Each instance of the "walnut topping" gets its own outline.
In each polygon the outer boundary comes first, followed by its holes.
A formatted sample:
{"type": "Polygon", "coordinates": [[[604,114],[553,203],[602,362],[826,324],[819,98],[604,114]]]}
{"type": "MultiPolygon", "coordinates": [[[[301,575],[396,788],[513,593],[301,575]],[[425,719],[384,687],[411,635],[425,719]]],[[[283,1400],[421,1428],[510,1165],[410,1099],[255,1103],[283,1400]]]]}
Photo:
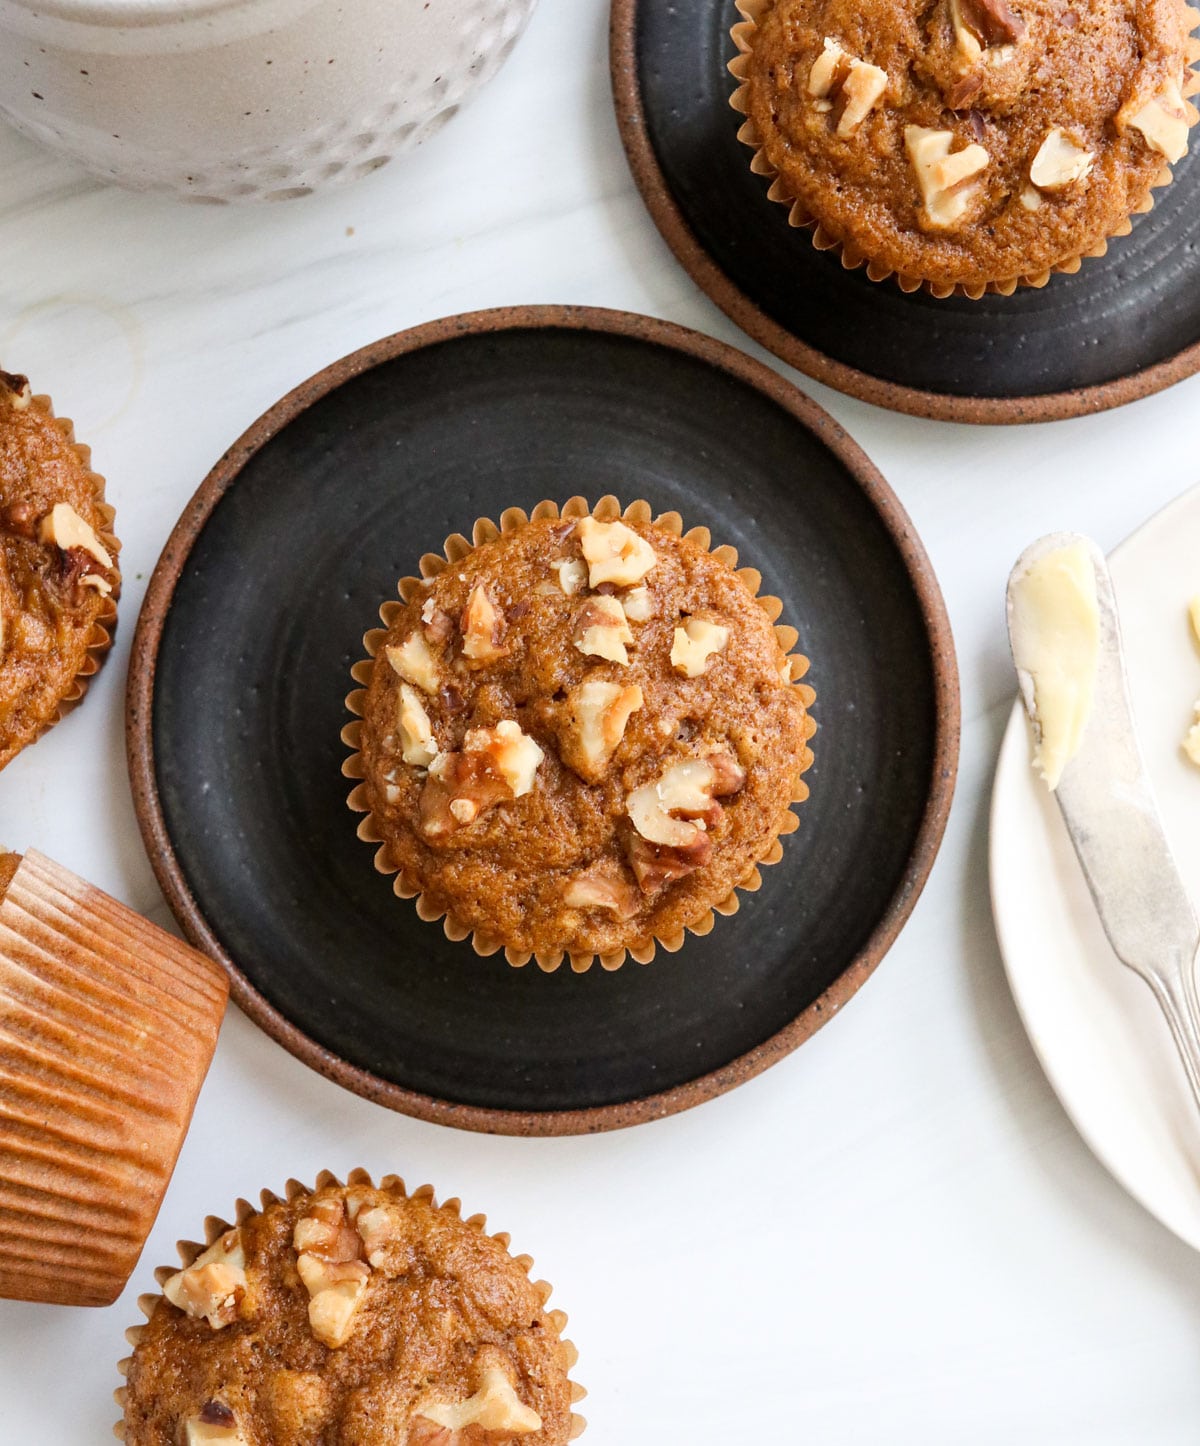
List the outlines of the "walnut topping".
{"type": "Polygon", "coordinates": [[[599,596],[587,599],[577,611],[574,624],[573,637],[575,647],[586,656],[596,656],[624,665],[629,662],[626,644],[634,642],[622,604],[615,597],[599,596]]]}
{"type": "Polygon", "coordinates": [[[674,631],[670,660],[675,670],[690,678],[701,676],[706,671],[710,657],[724,650],[728,643],[731,631],[726,627],[701,618],[689,618],[674,631]]]}
{"type": "Polygon", "coordinates": [[[400,699],[398,723],[404,762],[419,767],[427,767],[438,754],[439,750],[433,734],[431,720],[416,691],[407,683],[402,683],[400,689],[400,699]]]}
{"type": "Polygon", "coordinates": [[[420,614],[426,639],[435,646],[444,646],[453,636],[454,626],[452,617],[439,607],[431,596],[425,601],[420,614]]]}
{"type": "MultiPolygon", "coordinates": [[[[475,1427],[475,1436],[460,1439],[500,1444],[513,1436],[540,1431],[542,1424],[541,1415],[521,1401],[510,1378],[507,1357],[497,1347],[481,1349],[474,1366],[475,1392],[463,1402],[451,1403],[426,1399],[417,1406],[414,1416],[450,1432],[461,1432],[475,1427]]],[[[426,1436],[430,1442],[438,1438],[426,1436]]]]}
{"type": "Polygon", "coordinates": [[[721,809],[714,801],[715,770],[705,760],[688,760],[671,765],[657,780],[637,788],[626,797],[627,812],[639,834],[649,842],[675,848],[687,847],[708,824],[720,818],[721,809]]]}
{"type": "Polygon", "coordinates": [[[42,521],[38,533],[39,541],[43,544],[53,544],[65,553],[79,548],[105,568],[113,568],[113,559],[94,531],[68,503],[57,503],[42,521]]]}
{"type": "Polygon", "coordinates": [[[625,616],[630,622],[641,623],[650,620],[654,615],[654,604],[652,594],[647,586],[641,585],[627,591],[621,600],[625,616]]]}
{"type": "Polygon", "coordinates": [[[559,578],[559,588],[564,595],[573,596],[583,588],[588,579],[588,567],[582,560],[573,558],[560,561],[552,565],[559,578]]]}
{"type": "Polygon", "coordinates": [[[1036,186],[1029,184],[1024,187],[1019,197],[1020,203],[1024,209],[1035,212],[1043,206],[1043,198],[1036,186]]]}
{"type": "Polygon", "coordinates": [[[1047,134],[1030,167],[1030,181],[1042,191],[1057,192],[1085,179],[1091,173],[1095,155],[1078,145],[1058,127],[1054,127],[1047,134]]]}
{"type": "Polygon", "coordinates": [[[581,519],[577,525],[583,554],[589,568],[589,585],[594,588],[605,582],[615,583],[619,586],[632,586],[640,582],[657,564],[657,556],[650,544],[621,521],[601,522],[590,516],[581,519]]]}
{"type": "Polygon", "coordinates": [[[432,695],[438,692],[440,681],[438,665],[423,634],[418,631],[413,633],[399,646],[388,645],[384,650],[390,666],[401,678],[432,695]]]}
{"type": "Polygon", "coordinates": [[[1026,34],[1026,25],[1013,11],[1006,0],[951,0],[950,8],[952,22],[960,52],[968,59],[978,59],[983,48],[1015,46],[1026,34]]]}
{"type": "Polygon", "coordinates": [[[841,96],[845,104],[835,132],[842,137],[852,136],[883,97],[887,86],[887,72],[849,54],[833,39],[825,37],[822,52],[810,70],[808,90],[820,109],[832,110],[834,100],[841,96]]]}
{"type": "Polygon", "coordinates": [[[564,762],[588,783],[599,782],[622,739],[629,717],[644,705],[642,689],[636,685],[626,686],[590,674],[568,692],[567,701],[572,726],[562,741],[561,753],[564,762]]]}
{"type": "Polygon", "coordinates": [[[28,409],[32,396],[31,387],[27,377],[0,370],[0,393],[13,410],[22,411],[28,409]]]}
{"type": "Polygon", "coordinates": [[[511,791],[513,797],[520,797],[532,790],[537,769],[545,756],[543,751],[535,741],[523,732],[515,720],[501,720],[494,728],[472,730],[467,733],[464,743],[464,751],[481,753],[489,757],[511,791]]]}
{"type": "Polygon", "coordinates": [[[198,1257],[192,1265],[170,1277],[162,1287],[163,1294],[169,1302],[193,1318],[204,1318],[213,1329],[220,1329],[232,1323],[237,1316],[239,1306],[247,1291],[246,1262],[239,1231],[235,1228],[228,1231],[198,1257]]]}
{"type": "Polygon", "coordinates": [[[622,920],[628,920],[637,913],[640,905],[635,890],[619,872],[619,867],[611,863],[600,863],[572,878],[567,882],[563,895],[563,903],[571,908],[608,910],[622,920]]]}
{"type": "Polygon", "coordinates": [[[469,824],[493,806],[513,798],[513,791],[488,752],[440,753],[430,766],[428,777],[419,800],[420,827],[429,840],[444,837],[469,824]]]}
{"type": "Polygon", "coordinates": [[[711,860],[712,844],[706,832],[698,831],[692,842],[685,846],[672,847],[653,844],[634,832],[626,839],[626,855],[642,892],[649,895],[705,866],[711,860]]]}
{"type": "Polygon", "coordinates": [[[905,128],[905,143],[922,194],[923,204],[922,218],[930,229],[948,230],[964,218],[978,191],[973,181],[989,164],[989,154],[982,146],[972,143],[956,153],[950,150],[957,137],[952,131],[929,129],[910,125],[905,128]]]}
{"type": "Polygon", "coordinates": [[[1135,96],[1123,106],[1116,116],[1116,125],[1119,133],[1131,128],[1138,131],[1152,149],[1160,154],[1170,163],[1175,163],[1182,159],[1188,148],[1189,117],[1179,82],[1169,78],[1158,93],[1147,100],[1135,96]]]}
{"type": "Polygon", "coordinates": [[[308,1311],[310,1325],[316,1338],[331,1349],[340,1347],[348,1340],[369,1279],[370,1268],[361,1257],[363,1242],[353,1223],[348,1220],[344,1202],[338,1198],[316,1201],[307,1214],[297,1221],[293,1234],[293,1245],[297,1252],[297,1271],[310,1297],[308,1311]]]}
{"type": "Polygon", "coordinates": [[[492,662],[507,655],[510,650],[503,642],[507,626],[505,619],[493,603],[482,584],[476,584],[470,594],[459,624],[464,635],[463,656],[472,661],[482,663],[492,662]]]}
{"type": "Polygon", "coordinates": [[[395,1241],[398,1235],[397,1221],[393,1212],[383,1206],[376,1206],[358,1213],[355,1220],[356,1229],[367,1255],[367,1261],[373,1269],[381,1269],[385,1263],[387,1247],[395,1241]]]}
{"type": "Polygon", "coordinates": [[[210,1399],[201,1409],[197,1415],[188,1419],[185,1424],[185,1446],[249,1446],[248,1438],[243,1434],[232,1409],[222,1402],[210,1399]]]}

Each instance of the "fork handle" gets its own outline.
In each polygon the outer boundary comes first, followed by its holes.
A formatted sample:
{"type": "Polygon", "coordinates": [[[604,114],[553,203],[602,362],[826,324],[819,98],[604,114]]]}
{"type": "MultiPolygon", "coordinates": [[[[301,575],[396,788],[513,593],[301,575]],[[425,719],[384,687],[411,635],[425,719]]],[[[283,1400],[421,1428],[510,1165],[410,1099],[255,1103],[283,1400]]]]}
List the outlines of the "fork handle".
{"type": "Polygon", "coordinates": [[[1148,980],[1169,1026],[1197,1106],[1200,1107],[1200,1002],[1197,995],[1194,960],[1179,960],[1179,966],[1167,978],[1159,974],[1148,980]]]}

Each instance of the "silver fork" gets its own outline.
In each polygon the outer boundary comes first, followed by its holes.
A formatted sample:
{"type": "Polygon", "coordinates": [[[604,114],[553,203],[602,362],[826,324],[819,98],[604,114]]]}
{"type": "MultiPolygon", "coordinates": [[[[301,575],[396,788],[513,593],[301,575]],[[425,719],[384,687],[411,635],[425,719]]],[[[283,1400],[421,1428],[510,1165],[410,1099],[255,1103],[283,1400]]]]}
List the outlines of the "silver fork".
{"type": "MultiPolygon", "coordinates": [[[[1060,532],[1037,541],[1021,555],[1008,582],[1008,615],[1011,641],[1014,581],[1036,560],[1055,549],[1083,542],[1094,565],[1100,620],[1100,647],[1094,702],[1077,755],[1064,767],[1056,797],[1105,931],[1117,957],[1148,983],[1167,1021],[1194,1096],[1200,1107],[1200,1008],[1196,980],[1200,933],[1195,911],[1167,841],[1136,736],[1115,597],[1106,560],[1094,542],[1077,534],[1060,532]]],[[[1032,678],[1018,668],[1020,691],[1028,714],[1038,726],[1032,678]]]]}

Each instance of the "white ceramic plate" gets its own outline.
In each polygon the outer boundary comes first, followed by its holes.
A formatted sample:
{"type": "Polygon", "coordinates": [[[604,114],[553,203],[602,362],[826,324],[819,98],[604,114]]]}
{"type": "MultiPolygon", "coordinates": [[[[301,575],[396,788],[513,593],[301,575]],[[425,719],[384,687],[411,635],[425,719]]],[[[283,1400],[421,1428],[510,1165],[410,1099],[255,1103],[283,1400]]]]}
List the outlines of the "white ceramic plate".
{"type": "MultiPolygon", "coordinates": [[[[1200,1250],[1200,1119],[1165,1023],[1146,985],[1115,958],[1101,927],[1056,804],[1030,766],[1030,734],[1023,710],[1016,704],[1003,740],[993,789],[990,842],[991,891],[996,925],[1010,985],[1036,1053],[1067,1112],[1095,1153],[1127,1190],[1182,1239],[1200,1250]]],[[[1200,772],[1180,751],[1200,687],[1200,656],[1187,627],[1187,601],[1200,590],[1200,488],[1195,488],[1163,510],[1117,549],[1109,560],[1121,617],[1139,737],[1172,847],[1192,896],[1200,900],[1200,772]]]]}

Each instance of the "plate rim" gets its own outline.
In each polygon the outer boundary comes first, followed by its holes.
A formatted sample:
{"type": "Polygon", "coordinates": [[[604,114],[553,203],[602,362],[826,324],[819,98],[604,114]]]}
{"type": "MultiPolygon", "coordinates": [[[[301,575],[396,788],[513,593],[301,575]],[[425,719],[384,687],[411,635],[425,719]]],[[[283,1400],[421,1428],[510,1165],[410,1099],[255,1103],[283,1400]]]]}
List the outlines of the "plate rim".
{"type": "MultiPolygon", "coordinates": [[[[1022,993],[1009,956],[1019,952],[1011,941],[1006,922],[1010,910],[1001,905],[1001,865],[995,845],[1002,802],[1001,793],[1009,774],[1022,769],[1022,760],[1010,761],[1010,756],[1024,751],[1023,768],[1029,770],[1027,723],[1021,697],[1015,696],[1002,730],[993,770],[987,811],[988,891],[994,932],[1009,993],[1032,1051],[1058,1104],[1082,1142],[1108,1174],[1147,1213],[1192,1249],[1200,1250],[1200,1237],[1166,1212],[1119,1161],[1119,1157],[1082,1121],[1073,1096],[1068,1100],[1059,1084],[1061,1071],[1054,1064],[1055,1049],[1048,1049],[1027,1008],[1027,997],[1022,993]]],[[[1111,561],[1151,529],[1162,525],[1175,510],[1200,506],[1200,483],[1194,483],[1141,521],[1104,555],[1111,561]]]]}
{"type": "Polygon", "coordinates": [[[150,577],[133,638],[126,694],[125,738],[129,776],[140,834],[159,886],[188,940],[226,969],[235,1003],[269,1036],[310,1067],[361,1096],[420,1119],[485,1133],[536,1136],[596,1133],[664,1117],[708,1100],[759,1074],[800,1045],[853,996],[878,965],[905,924],[925,884],[943,838],[957,775],[961,718],[957,663],[948,614],[931,562],[896,494],[859,446],[829,414],[776,371],[716,339],[663,320],[620,311],[570,305],[535,305],[494,308],[447,317],[400,331],[342,357],[299,384],[253,422],[216,463],[179,516],[150,577]],[[251,458],[308,407],[353,378],[395,358],[442,342],[504,331],[558,329],[618,335],[685,353],[755,388],[792,415],[839,460],[882,521],[900,555],[922,615],[930,647],[936,719],[931,782],[922,817],[902,875],[865,945],[828,989],[783,1028],[723,1066],[667,1090],[628,1101],[570,1110],[509,1110],[461,1103],[411,1090],[350,1063],[305,1034],[261,994],[222,945],[189,888],[168,831],[158,791],[153,738],[153,705],[157,655],[175,589],[192,549],[216,507],[251,458]]]}
{"type": "Polygon", "coordinates": [[[610,73],[618,130],[634,181],[655,225],[679,263],[701,289],[743,332],[802,373],[836,390],[882,408],[930,420],[1007,425],[1052,421],[1100,413],[1160,392],[1200,371],[1200,341],[1146,368],[1102,384],[1037,395],[1013,397],[971,397],[925,390],[890,382],[836,360],[803,341],[757,306],[712,258],[695,235],[671,193],[649,137],[638,75],[635,35],[641,0],[610,0],[610,73]]]}

